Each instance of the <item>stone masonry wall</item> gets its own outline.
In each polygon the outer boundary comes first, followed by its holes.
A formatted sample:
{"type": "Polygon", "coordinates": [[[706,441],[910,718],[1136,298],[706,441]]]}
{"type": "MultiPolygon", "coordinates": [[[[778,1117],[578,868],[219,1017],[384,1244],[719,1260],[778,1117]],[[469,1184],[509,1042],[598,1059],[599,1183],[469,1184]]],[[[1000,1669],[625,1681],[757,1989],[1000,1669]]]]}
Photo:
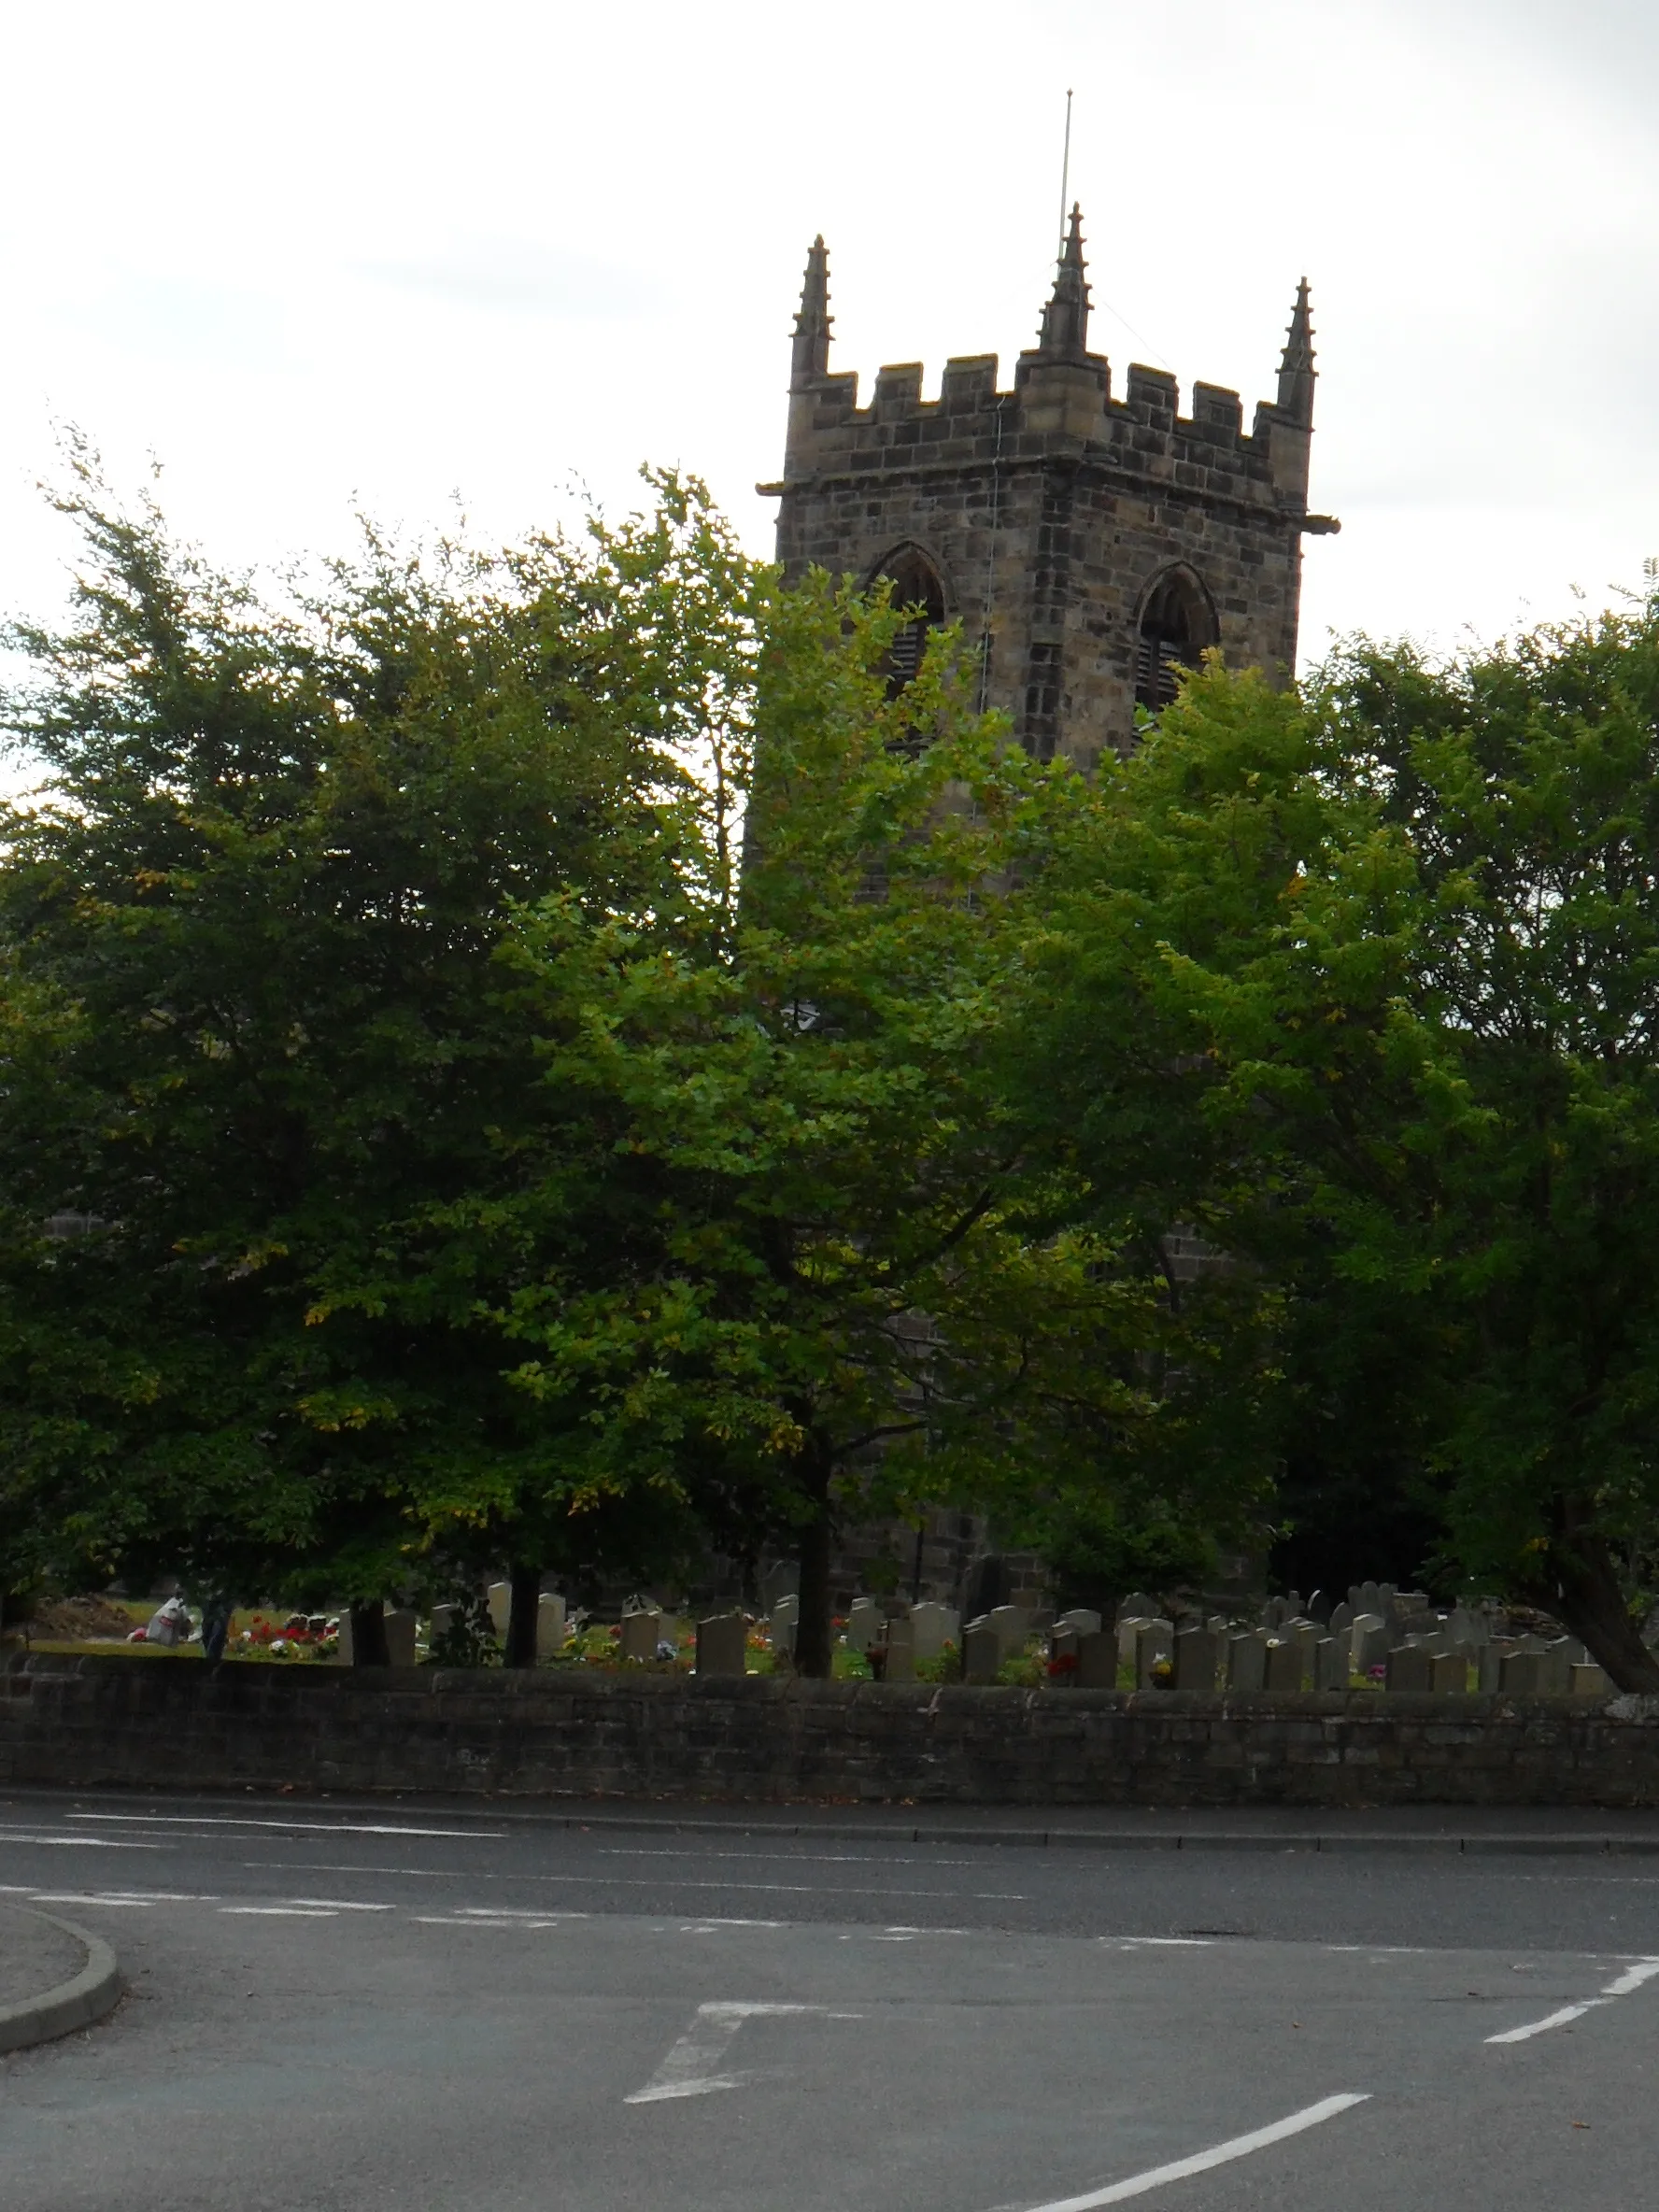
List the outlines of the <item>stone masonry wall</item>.
{"type": "Polygon", "coordinates": [[[1112,397],[1107,365],[1048,364],[1026,356],[1013,392],[998,392],[994,356],[948,362],[939,400],[921,401],[919,366],[882,369],[869,408],[858,407],[856,376],[827,376],[796,397],[780,502],[777,558],[792,575],[812,562],[867,582],[898,547],[913,543],[930,558],[944,585],[947,617],[960,620],[971,650],[990,631],[986,703],[1010,713],[1016,730],[1042,756],[1057,747],[1087,768],[1105,747],[1126,748],[1133,740],[1134,646],[1141,609],[1158,576],[1178,565],[1198,581],[1227,665],[1260,667],[1276,683],[1295,670],[1308,438],[1264,404],[1247,434],[1238,395],[1199,383],[1184,418],[1173,376],[1131,365],[1123,398],[1112,397]]]}
{"type": "Polygon", "coordinates": [[[0,1784],[192,1788],[291,1785],[300,1790],[751,1801],[832,1800],[1123,1806],[1659,1805],[1659,1701],[1619,1699],[1605,1707],[1550,1700],[1345,1694],[1275,1698],[778,1681],[593,1674],[358,1670],[149,1658],[37,1656],[12,1658],[0,1672],[0,1784]]]}

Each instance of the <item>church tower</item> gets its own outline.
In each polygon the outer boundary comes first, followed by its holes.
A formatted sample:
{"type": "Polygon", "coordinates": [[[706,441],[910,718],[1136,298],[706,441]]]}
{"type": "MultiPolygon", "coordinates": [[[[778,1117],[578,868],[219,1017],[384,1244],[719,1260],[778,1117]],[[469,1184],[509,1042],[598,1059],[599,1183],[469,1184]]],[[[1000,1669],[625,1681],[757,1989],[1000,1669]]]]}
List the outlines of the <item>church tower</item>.
{"type": "MultiPolygon", "coordinates": [[[[1137,702],[1154,711],[1173,694],[1173,670],[1218,645],[1228,667],[1259,666],[1275,683],[1288,680],[1296,662],[1302,535],[1340,527],[1306,511],[1315,375],[1307,283],[1299,285],[1273,401],[1258,404],[1247,434],[1238,393],[1198,382],[1185,417],[1173,376],[1132,363],[1116,396],[1107,358],[1088,349],[1089,298],[1080,209],[1074,206],[1035,347],[1018,356],[1012,390],[999,390],[996,355],[949,359],[937,401],[921,400],[921,364],[881,367],[868,407],[859,407],[857,373],[830,373],[828,255],[821,236],[811,247],[795,332],[783,481],[760,489],[780,498],[776,554],[787,575],[815,565],[868,582],[891,575],[899,600],[926,608],[929,622],[960,621],[966,641],[982,656],[981,702],[1008,713],[1021,740],[1042,759],[1061,751],[1087,769],[1105,748],[1132,744],[1137,702]]],[[[920,623],[900,648],[920,653],[920,623]]]]}

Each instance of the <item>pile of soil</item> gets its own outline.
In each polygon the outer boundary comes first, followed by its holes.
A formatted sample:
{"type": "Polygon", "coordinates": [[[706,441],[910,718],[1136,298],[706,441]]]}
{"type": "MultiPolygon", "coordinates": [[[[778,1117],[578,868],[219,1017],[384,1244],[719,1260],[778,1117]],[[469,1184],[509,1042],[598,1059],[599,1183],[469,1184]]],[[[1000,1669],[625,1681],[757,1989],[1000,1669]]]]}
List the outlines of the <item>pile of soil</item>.
{"type": "Polygon", "coordinates": [[[36,1608],[25,1626],[30,1637],[56,1640],[75,1640],[96,1638],[126,1638],[137,1623],[125,1609],[100,1595],[93,1595],[44,1602],[36,1608]]]}

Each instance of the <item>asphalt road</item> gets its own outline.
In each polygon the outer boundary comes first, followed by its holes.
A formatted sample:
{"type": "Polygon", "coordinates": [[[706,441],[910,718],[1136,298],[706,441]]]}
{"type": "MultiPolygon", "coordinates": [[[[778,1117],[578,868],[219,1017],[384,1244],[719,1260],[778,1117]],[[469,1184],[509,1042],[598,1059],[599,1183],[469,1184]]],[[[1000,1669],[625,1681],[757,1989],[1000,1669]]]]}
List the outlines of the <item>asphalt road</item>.
{"type": "Polygon", "coordinates": [[[132,1993],[106,2024],[0,2063],[0,2203],[10,2212],[362,2210],[532,2212],[1078,2212],[1143,2195],[1169,2212],[1570,2210],[1654,2201],[1659,2006],[1659,1857],[1385,1851],[1076,1850],[568,1827],[491,1812],[286,1802],[103,1799],[0,1794],[0,1895],[39,1903],[110,1937],[128,1969],[132,1993]]]}

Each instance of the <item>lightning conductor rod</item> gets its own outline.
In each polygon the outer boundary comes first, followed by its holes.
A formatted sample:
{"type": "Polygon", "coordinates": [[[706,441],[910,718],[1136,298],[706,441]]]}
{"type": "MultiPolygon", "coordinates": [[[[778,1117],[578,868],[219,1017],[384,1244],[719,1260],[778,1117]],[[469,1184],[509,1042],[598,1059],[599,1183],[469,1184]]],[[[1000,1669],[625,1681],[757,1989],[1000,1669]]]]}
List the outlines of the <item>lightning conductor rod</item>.
{"type": "Polygon", "coordinates": [[[1062,168],[1062,179],[1057,260],[1063,260],[1066,247],[1069,195],[1069,169],[1073,91],[1069,87],[1066,93],[1066,112],[1062,168]]]}

